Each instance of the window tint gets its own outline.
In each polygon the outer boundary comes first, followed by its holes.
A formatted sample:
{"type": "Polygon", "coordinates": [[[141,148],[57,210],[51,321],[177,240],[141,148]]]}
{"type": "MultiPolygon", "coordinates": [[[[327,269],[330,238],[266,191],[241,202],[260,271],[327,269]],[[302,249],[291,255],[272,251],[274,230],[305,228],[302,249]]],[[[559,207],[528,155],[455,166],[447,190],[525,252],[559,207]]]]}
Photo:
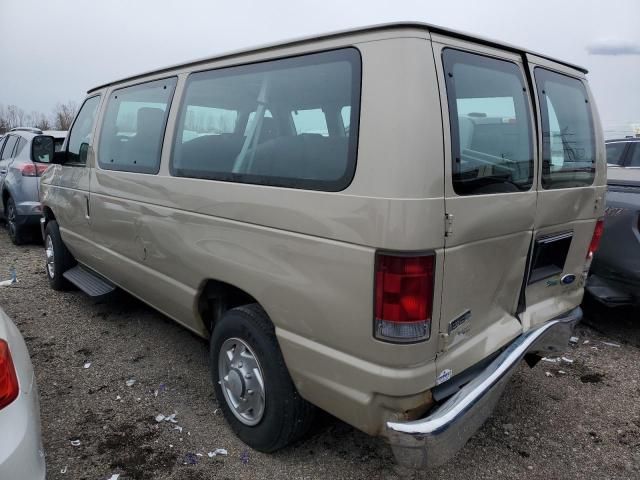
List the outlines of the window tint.
{"type": "Polygon", "coordinates": [[[627,166],[634,167],[640,167],[640,142],[635,142],[633,146],[634,149],[627,166]]]}
{"type": "Polygon", "coordinates": [[[67,162],[73,163],[86,164],[88,149],[92,142],[92,137],[96,114],[100,98],[99,96],[94,96],[86,100],[78,113],[70,131],[67,152],[67,162]]]}
{"type": "Polygon", "coordinates": [[[346,134],[350,133],[349,132],[350,126],[351,108],[350,106],[346,106],[342,108],[340,112],[340,116],[342,121],[342,126],[346,134]]]}
{"type": "Polygon", "coordinates": [[[234,132],[238,114],[237,110],[231,110],[227,109],[194,105],[189,105],[186,111],[182,142],[185,142],[204,135],[217,135],[230,133],[234,132]]]}
{"type": "MultiPolygon", "coordinates": [[[[124,88],[113,91],[109,98],[101,131],[98,149],[98,161],[100,166],[105,169],[127,171],[141,173],[158,173],[162,146],[169,107],[177,79],[174,77],[124,88]]],[[[200,121],[206,122],[208,117],[201,112],[192,111],[190,129],[187,137],[194,134],[192,128],[208,128],[204,123],[200,126],[200,121]]]]}
{"type": "Polygon", "coordinates": [[[14,152],[14,157],[16,157],[21,154],[21,153],[24,149],[24,147],[28,144],[27,140],[21,137],[19,137],[15,153],[14,152]]]}
{"type": "Polygon", "coordinates": [[[2,152],[1,160],[12,158],[12,154],[15,146],[19,138],[13,135],[9,135],[5,144],[4,148],[2,152]]]}
{"type": "Polygon", "coordinates": [[[447,49],[443,52],[452,139],[452,167],[454,191],[460,195],[482,194],[525,191],[531,189],[533,176],[533,149],[529,106],[523,77],[517,65],[513,63],[451,49],[447,49]]]}
{"type": "Polygon", "coordinates": [[[172,159],[172,174],[181,176],[334,191],[342,190],[350,183],[355,167],[360,88],[360,56],[355,48],[340,50],[190,74],[188,78],[178,123],[172,159]],[[188,129],[187,114],[193,107],[230,110],[237,113],[233,131],[214,132],[194,138],[186,138],[184,132],[188,129]],[[346,109],[350,128],[345,131],[341,114],[346,109]]]}
{"type": "Polygon", "coordinates": [[[623,154],[626,148],[627,144],[626,142],[617,142],[613,143],[606,143],[606,160],[608,164],[617,165],[621,165],[623,161],[623,154]]]}
{"type": "Polygon", "coordinates": [[[325,136],[329,135],[327,124],[324,112],[318,108],[319,109],[299,110],[293,111],[293,119],[297,135],[308,133],[319,134],[325,136]]]}
{"type": "Polygon", "coordinates": [[[583,84],[580,80],[540,68],[536,68],[535,73],[542,123],[543,147],[543,164],[541,181],[543,188],[564,188],[591,185],[595,175],[595,145],[591,113],[586,90],[583,84]]]}

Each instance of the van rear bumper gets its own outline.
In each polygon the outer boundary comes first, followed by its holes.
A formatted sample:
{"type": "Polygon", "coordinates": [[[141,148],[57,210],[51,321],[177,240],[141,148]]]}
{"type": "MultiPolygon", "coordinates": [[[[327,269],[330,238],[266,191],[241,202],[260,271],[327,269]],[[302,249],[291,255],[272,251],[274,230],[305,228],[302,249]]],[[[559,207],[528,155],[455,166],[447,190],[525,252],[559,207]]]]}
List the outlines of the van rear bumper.
{"type": "Polygon", "coordinates": [[[386,422],[386,434],[398,463],[403,466],[411,468],[431,468],[442,464],[455,455],[481,426],[492,413],[509,379],[524,356],[528,353],[551,354],[564,352],[575,325],[582,319],[582,310],[578,307],[563,315],[555,318],[538,328],[525,333],[517,338],[477,376],[428,416],[419,420],[408,422],[386,422]]]}

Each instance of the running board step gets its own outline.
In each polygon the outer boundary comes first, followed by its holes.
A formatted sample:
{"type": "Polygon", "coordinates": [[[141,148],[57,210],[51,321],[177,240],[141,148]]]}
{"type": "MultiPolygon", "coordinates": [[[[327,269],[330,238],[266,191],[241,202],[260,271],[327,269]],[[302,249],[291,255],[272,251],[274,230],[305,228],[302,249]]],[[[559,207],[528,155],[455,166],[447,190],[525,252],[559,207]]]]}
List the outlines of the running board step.
{"type": "Polygon", "coordinates": [[[98,297],[102,297],[115,291],[116,287],[107,280],[88,270],[78,265],[63,273],[63,277],[73,284],[88,295],[95,298],[98,297]]]}

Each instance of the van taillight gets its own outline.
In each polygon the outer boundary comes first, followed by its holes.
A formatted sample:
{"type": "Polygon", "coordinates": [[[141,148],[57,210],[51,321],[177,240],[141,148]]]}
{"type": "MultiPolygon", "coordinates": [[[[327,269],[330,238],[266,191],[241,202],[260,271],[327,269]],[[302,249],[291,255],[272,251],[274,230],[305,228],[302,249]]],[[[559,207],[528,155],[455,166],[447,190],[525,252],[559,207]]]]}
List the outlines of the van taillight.
{"type": "Polygon", "coordinates": [[[4,408],[17,398],[19,391],[18,381],[13,363],[7,342],[3,340],[0,340],[0,409],[4,408]]]}
{"type": "Polygon", "coordinates": [[[409,256],[377,253],[375,263],[375,304],[374,317],[375,337],[381,340],[396,342],[414,342],[428,339],[430,335],[434,285],[434,269],[435,255],[409,256]]]}
{"type": "Polygon", "coordinates": [[[26,163],[20,166],[19,168],[21,172],[22,176],[33,177],[38,177],[42,175],[47,169],[49,165],[45,164],[26,163]]]}
{"type": "Polygon", "coordinates": [[[587,256],[587,260],[591,260],[593,257],[599,246],[601,238],[603,233],[604,227],[604,223],[603,219],[598,219],[596,223],[590,245],[588,251],[587,256]]]}

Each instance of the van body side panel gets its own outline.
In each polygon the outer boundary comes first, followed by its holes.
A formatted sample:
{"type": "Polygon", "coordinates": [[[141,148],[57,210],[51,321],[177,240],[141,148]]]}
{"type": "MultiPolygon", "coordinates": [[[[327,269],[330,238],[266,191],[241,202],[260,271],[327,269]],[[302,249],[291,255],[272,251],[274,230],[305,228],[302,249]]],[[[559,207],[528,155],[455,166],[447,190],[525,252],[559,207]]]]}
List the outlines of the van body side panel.
{"type": "MultiPolygon", "coordinates": [[[[196,308],[197,295],[208,278],[229,283],[255,297],[273,320],[283,354],[295,383],[303,397],[367,432],[378,433],[384,422],[383,410],[409,410],[425,403],[425,394],[435,383],[436,330],[426,342],[399,346],[373,339],[374,262],[376,249],[399,251],[435,251],[436,267],[433,318],[439,318],[442,279],[444,224],[442,138],[440,103],[430,44],[427,38],[385,38],[382,42],[373,34],[355,44],[362,57],[361,115],[356,173],[351,185],[341,192],[326,192],[169,176],[168,164],[177,121],[175,113],[181,98],[184,77],[181,73],[169,116],[159,175],[152,175],[96,168],[92,186],[94,233],[101,250],[90,266],[136,296],[200,334],[207,333],[196,308]]],[[[310,45],[290,52],[317,51],[318,46],[310,45]]]]}

